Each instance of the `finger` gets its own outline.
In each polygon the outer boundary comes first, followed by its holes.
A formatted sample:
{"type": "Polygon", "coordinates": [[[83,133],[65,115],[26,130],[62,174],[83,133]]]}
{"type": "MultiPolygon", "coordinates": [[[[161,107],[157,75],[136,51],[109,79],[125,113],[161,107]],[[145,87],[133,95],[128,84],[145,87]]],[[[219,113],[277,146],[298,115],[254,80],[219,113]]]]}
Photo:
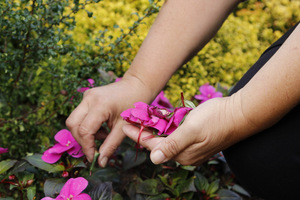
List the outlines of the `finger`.
{"type": "Polygon", "coordinates": [[[155,147],[154,147],[152,151],[151,150],[150,158],[154,164],[159,164],[167,161],[177,156],[181,152],[192,144],[195,139],[196,138],[191,135],[187,136],[184,130],[184,126],[182,124],[181,126],[177,128],[174,132],[163,140],[155,147]]]}
{"type": "Polygon", "coordinates": [[[100,128],[102,124],[105,119],[106,121],[105,116],[101,115],[99,117],[99,113],[103,113],[103,112],[93,109],[95,110],[90,110],[89,112],[83,120],[78,128],[79,141],[80,140],[81,141],[82,149],[86,156],[89,161],[92,161],[94,157],[95,149],[95,136],[97,132],[100,128]]]}
{"type": "MultiPolygon", "coordinates": [[[[141,138],[139,142],[139,144],[151,151],[155,146],[163,140],[163,137],[153,137],[153,134],[150,129],[150,131],[149,131],[146,130],[141,133],[141,138]]],[[[127,125],[124,125],[122,129],[127,136],[131,139],[136,142],[138,141],[138,137],[140,129],[140,128],[133,125],[127,125]]]]}
{"type": "Polygon", "coordinates": [[[105,167],[107,163],[109,157],[114,153],[121,143],[125,137],[125,135],[121,129],[124,124],[123,120],[116,123],[116,124],[108,135],[107,137],[101,146],[99,150],[100,154],[99,159],[98,157],[98,162],[101,167],[105,167]]]}
{"type": "Polygon", "coordinates": [[[71,132],[76,141],[82,146],[83,145],[82,142],[83,142],[80,137],[79,134],[78,129],[81,123],[84,119],[86,116],[88,112],[88,105],[83,100],[73,111],[69,116],[66,121],[66,125],[71,132]]]}

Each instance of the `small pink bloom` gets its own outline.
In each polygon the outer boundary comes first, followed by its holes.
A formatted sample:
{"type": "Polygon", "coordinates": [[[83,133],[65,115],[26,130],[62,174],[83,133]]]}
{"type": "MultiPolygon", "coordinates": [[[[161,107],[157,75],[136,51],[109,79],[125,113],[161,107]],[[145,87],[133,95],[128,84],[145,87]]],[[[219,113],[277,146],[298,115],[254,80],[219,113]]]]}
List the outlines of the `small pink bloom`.
{"type": "Polygon", "coordinates": [[[115,79],[115,82],[119,82],[122,78],[123,77],[119,77],[115,79]]]}
{"type": "Polygon", "coordinates": [[[89,195],[85,193],[81,193],[88,185],[88,181],[85,179],[81,177],[77,177],[79,178],[72,178],[67,181],[61,190],[59,195],[54,199],[49,197],[45,197],[41,199],[43,200],[92,200],[92,199],[89,195]]]}
{"type": "Polygon", "coordinates": [[[215,88],[207,83],[208,84],[205,84],[199,88],[200,94],[198,95],[193,96],[202,103],[210,99],[218,97],[222,97],[223,96],[221,92],[217,92],[215,88]]]}
{"type": "Polygon", "coordinates": [[[162,91],[161,91],[151,104],[153,106],[155,106],[159,108],[163,108],[169,110],[173,110],[174,108],[168,99],[164,96],[164,92],[162,91]]]}
{"type": "Polygon", "coordinates": [[[73,137],[70,131],[63,129],[58,132],[54,137],[57,142],[54,146],[45,151],[42,157],[42,160],[48,163],[54,163],[58,161],[64,152],[66,152],[73,157],[78,158],[83,156],[84,155],[82,151],[81,152],[81,147],[73,137]]]}
{"type": "Polygon", "coordinates": [[[184,117],[193,109],[189,107],[176,107],[174,111],[172,117],[170,118],[168,123],[164,131],[165,136],[166,135],[170,135],[181,123],[184,119],[184,117]]]}
{"type": "Polygon", "coordinates": [[[8,148],[4,148],[0,147],[0,154],[7,153],[8,152],[8,148]]]}
{"type": "Polygon", "coordinates": [[[92,79],[87,79],[87,80],[89,83],[88,87],[82,87],[76,90],[79,91],[77,92],[83,93],[87,90],[93,87],[94,87],[94,85],[95,81],[92,79]]]}

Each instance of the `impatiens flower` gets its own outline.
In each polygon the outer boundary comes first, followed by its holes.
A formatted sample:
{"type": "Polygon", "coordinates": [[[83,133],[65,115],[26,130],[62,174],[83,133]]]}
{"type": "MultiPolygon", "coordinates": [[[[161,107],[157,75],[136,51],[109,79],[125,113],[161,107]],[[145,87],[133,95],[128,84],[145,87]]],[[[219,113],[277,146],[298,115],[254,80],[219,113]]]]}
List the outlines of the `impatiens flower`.
{"type": "Polygon", "coordinates": [[[162,90],[159,94],[154,100],[151,104],[153,106],[155,106],[159,108],[163,108],[168,110],[172,110],[174,109],[172,105],[168,99],[164,96],[164,92],[162,90]]]}
{"type": "Polygon", "coordinates": [[[79,92],[82,93],[91,88],[95,86],[94,85],[95,81],[92,79],[87,79],[87,80],[89,83],[89,87],[82,87],[76,90],[79,92]]]}
{"type": "Polygon", "coordinates": [[[7,153],[8,152],[8,148],[4,148],[0,147],[0,154],[7,153]]]}
{"type": "Polygon", "coordinates": [[[215,88],[212,86],[208,84],[205,84],[199,88],[200,93],[199,95],[195,95],[194,98],[198,100],[202,103],[210,99],[218,97],[222,97],[223,96],[221,92],[217,92],[215,88]]]}
{"type": "Polygon", "coordinates": [[[58,161],[64,152],[66,152],[73,157],[78,158],[83,156],[84,155],[81,149],[81,147],[73,137],[70,131],[63,129],[58,132],[54,137],[57,142],[54,146],[45,151],[42,157],[42,160],[48,163],[54,163],[58,161]]]}
{"type": "Polygon", "coordinates": [[[88,181],[85,179],[81,177],[77,177],[79,178],[72,178],[67,181],[64,185],[60,192],[60,194],[54,199],[49,197],[45,197],[41,199],[43,200],[92,200],[92,199],[89,195],[85,193],[81,193],[88,185],[88,181]]]}
{"type": "Polygon", "coordinates": [[[193,108],[187,107],[176,107],[174,111],[172,117],[170,118],[168,123],[165,129],[164,134],[166,135],[170,135],[183,121],[185,117],[192,109],[193,108]]]}

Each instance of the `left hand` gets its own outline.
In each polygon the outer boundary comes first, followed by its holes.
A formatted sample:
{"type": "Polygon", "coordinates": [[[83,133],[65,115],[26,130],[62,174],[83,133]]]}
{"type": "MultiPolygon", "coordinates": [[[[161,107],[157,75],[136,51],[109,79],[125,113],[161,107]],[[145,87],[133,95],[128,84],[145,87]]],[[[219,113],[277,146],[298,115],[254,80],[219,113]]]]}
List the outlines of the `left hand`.
{"type": "MultiPolygon", "coordinates": [[[[248,130],[247,133],[254,129],[251,126],[243,116],[241,112],[235,111],[239,109],[237,105],[236,97],[233,96],[229,97],[212,99],[200,105],[190,112],[183,123],[170,135],[166,137],[155,137],[147,140],[143,140],[144,137],[150,136],[153,133],[149,131],[144,131],[141,137],[140,144],[151,151],[150,158],[154,164],[159,164],[167,161],[173,159],[183,165],[199,165],[204,162],[212,156],[237,142],[243,138],[244,132],[239,130],[248,130]]],[[[137,141],[139,129],[138,127],[131,125],[126,125],[122,128],[126,135],[135,141],[137,141]]]]}

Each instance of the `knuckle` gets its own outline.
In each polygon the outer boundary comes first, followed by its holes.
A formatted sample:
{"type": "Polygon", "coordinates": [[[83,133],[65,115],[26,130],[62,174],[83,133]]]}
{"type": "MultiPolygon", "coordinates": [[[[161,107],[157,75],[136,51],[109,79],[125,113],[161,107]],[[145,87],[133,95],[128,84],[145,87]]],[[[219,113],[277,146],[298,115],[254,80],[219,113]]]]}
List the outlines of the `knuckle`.
{"type": "Polygon", "coordinates": [[[78,129],[78,133],[80,137],[84,137],[84,136],[92,134],[86,126],[82,125],[80,125],[78,129]]]}
{"type": "Polygon", "coordinates": [[[66,122],[66,126],[70,129],[71,129],[76,126],[76,125],[73,120],[69,117],[68,119],[67,117],[65,124],[66,122]]]}
{"type": "Polygon", "coordinates": [[[176,141],[173,139],[169,139],[165,141],[165,147],[167,151],[169,151],[172,156],[174,156],[178,154],[179,153],[179,149],[178,146],[177,141],[176,141]]]}

